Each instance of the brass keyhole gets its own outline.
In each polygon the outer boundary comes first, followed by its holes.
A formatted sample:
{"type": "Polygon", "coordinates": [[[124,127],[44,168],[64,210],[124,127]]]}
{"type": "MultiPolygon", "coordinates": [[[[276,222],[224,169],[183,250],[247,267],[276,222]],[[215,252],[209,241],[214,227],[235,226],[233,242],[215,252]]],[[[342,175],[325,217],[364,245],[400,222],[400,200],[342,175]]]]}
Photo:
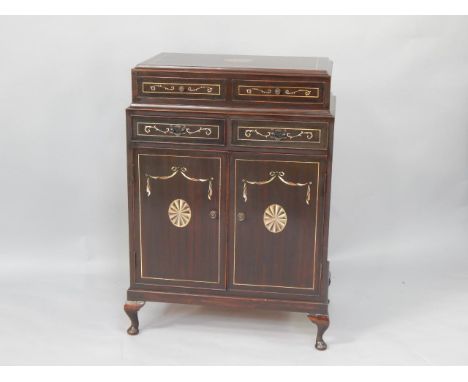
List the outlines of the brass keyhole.
{"type": "Polygon", "coordinates": [[[211,210],[209,213],[209,217],[214,220],[215,219],[217,218],[217,211],[215,210],[211,210]]]}
{"type": "Polygon", "coordinates": [[[245,220],[245,213],[241,212],[240,212],[237,214],[237,218],[239,222],[241,222],[245,220]]]}

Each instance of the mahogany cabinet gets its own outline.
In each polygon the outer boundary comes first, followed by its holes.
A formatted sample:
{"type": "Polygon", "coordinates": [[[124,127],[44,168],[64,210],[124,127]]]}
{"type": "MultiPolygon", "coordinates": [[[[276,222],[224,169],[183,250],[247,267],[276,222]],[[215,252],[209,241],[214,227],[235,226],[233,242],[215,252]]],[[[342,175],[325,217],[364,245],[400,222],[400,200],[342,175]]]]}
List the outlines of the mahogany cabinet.
{"type": "Polygon", "coordinates": [[[131,321],[128,333],[133,335],[139,332],[138,311],[148,301],[217,305],[239,308],[262,308],[304,312],[317,327],[316,349],[327,349],[322,335],[328,327],[328,295],[329,275],[327,251],[334,116],[330,93],[331,62],[324,58],[198,55],[162,53],[132,69],[133,102],[127,110],[127,133],[130,257],[130,286],[124,308],[131,321]]]}

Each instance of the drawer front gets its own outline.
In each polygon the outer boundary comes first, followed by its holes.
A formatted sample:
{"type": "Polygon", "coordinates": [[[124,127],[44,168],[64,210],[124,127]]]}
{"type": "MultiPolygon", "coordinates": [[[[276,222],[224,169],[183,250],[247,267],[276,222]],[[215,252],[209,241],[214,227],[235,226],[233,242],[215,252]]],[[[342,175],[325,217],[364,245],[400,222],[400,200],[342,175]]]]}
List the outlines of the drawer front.
{"type": "Polygon", "coordinates": [[[233,80],[233,100],[242,101],[251,101],[273,103],[287,103],[323,105],[325,98],[325,82],[311,82],[257,81],[233,80]]]}
{"type": "Polygon", "coordinates": [[[140,77],[137,79],[138,95],[142,97],[161,98],[198,99],[225,100],[225,81],[218,79],[197,79],[169,77],[140,77]]]}
{"type": "Polygon", "coordinates": [[[187,118],[156,116],[133,116],[132,125],[132,140],[151,141],[190,144],[225,144],[225,121],[221,119],[187,118]]]}
{"type": "Polygon", "coordinates": [[[257,120],[232,120],[233,129],[232,140],[232,145],[237,145],[279,148],[317,149],[326,150],[328,146],[328,130],[329,126],[328,122],[279,121],[257,120]]]}

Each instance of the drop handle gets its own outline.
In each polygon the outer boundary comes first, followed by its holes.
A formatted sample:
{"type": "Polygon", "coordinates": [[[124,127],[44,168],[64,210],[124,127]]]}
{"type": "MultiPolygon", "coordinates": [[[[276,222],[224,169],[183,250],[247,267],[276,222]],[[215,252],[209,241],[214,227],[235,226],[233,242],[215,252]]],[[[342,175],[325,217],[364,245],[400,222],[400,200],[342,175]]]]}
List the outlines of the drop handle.
{"type": "Polygon", "coordinates": [[[176,124],[178,125],[170,125],[169,130],[169,132],[177,136],[179,136],[187,134],[187,129],[185,125],[181,124],[176,124]]]}
{"type": "Polygon", "coordinates": [[[241,212],[240,211],[237,215],[237,219],[239,222],[243,222],[245,219],[246,218],[245,213],[241,212]]]}
{"type": "Polygon", "coordinates": [[[214,220],[218,218],[217,217],[218,215],[216,210],[211,210],[209,213],[209,217],[214,220]]]}
{"type": "Polygon", "coordinates": [[[287,137],[287,133],[286,130],[279,129],[275,129],[270,133],[269,137],[272,139],[277,140],[282,140],[286,138],[287,137]]]}

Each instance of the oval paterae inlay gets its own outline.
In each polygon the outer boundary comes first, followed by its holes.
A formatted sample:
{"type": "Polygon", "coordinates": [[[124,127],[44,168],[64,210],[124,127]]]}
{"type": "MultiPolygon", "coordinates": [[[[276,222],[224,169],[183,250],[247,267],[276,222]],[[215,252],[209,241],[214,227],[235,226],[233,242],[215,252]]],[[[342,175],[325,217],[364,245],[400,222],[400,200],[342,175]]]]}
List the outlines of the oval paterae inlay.
{"type": "Polygon", "coordinates": [[[282,231],[286,227],[287,221],[287,216],[286,212],[282,206],[277,204],[272,204],[267,207],[264,213],[263,218],[265,228],[269,231],[273,233],[278,233],[282,231]]]}
{"type": "Polygon", "coordinates": [[[168,211],[168,215],[170,220],[173,225],[177,227],[182,228],[188,225],[190,221],[191,217],[191,210],[189,204],[185,200],[181,199],[176,199],[170,203],[168,211]]]}

